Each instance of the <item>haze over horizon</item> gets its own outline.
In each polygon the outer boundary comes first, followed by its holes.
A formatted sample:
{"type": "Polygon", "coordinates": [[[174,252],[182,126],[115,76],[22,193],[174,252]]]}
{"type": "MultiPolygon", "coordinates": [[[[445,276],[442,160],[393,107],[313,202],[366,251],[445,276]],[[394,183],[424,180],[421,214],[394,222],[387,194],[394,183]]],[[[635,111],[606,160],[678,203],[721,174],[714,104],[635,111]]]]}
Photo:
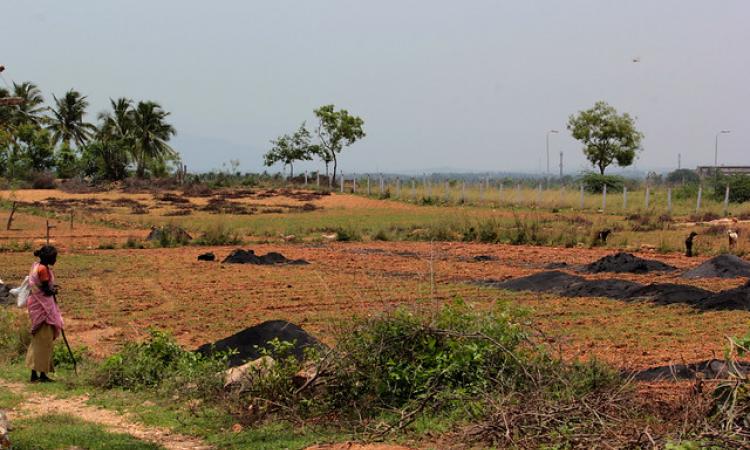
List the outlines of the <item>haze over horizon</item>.
{"type": "MultiPolygon", "coordinates": [[[[344,172],[403,172],[445,168],[457,170],[538,172],[545,169],[545,133],[552,128],[561,132],[550,137],[551,173],[557,174],[558,151],[564,151],[566,174],[590,168],[565,126],[568,116],[601,100],[635,116],[645,139],[635,170],[676,168],[678,152],[684,168],[713,163],[715,134],[724,128],[732,131],[720,137],[719,163],[750,165],[750,91],[747,87],[750,2],[736,0],[722,2],[578,0],[550,2],[528,0],[503,2],[385,1],[368,3],[339,0],[254,2],[136,1],[97,2],[90,0],[71,2],[9,0],[6,4],[3,27],[0,31],[0,64],[6,65],[5,80],[38,83],[48,102],[73,87],[89,97],[89,122],[117,96],[158,101],[168,111],[178,134],[172,143],[192,171],[217,169],[232,159],[239,159],[241,170],[262,171],[262,156],[275,136],[293,131],[303,121],[314,127],[312,109],[329,102],[364,118],[367,137],[344,151],[340,164],[344,172]]],[[[297,171],[324,167],[318,162],[295,165],[297,171]]]]}

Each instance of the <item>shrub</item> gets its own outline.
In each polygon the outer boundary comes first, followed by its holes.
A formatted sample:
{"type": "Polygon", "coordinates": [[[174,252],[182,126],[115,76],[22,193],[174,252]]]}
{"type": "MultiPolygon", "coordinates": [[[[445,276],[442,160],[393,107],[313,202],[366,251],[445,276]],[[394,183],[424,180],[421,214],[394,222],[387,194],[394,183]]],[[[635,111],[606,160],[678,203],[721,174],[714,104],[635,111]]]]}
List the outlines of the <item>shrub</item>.
{"type": "Polygon", "coordinates": [[[128,249],[143,249],[144,245],[141,241],[134,237],[130,236],[123,245],[123,248],[128,249]]]}
{"type": "Polygon", "coordinates": [[[204,231],[203,235],[194,241],[195,244],[200,245],[218,246],[221,245],[239,245],[243,244],[243,240],[241,236],[235,232],[231,231],[222,223],[219,223],[208,228],[204,231]]]}
{"type": "Polygon", "coordinates": [[[607,186],[608,192],[621,191],[625,183],[624,177],[609,175],[603,175],[592,172],[586,172],[581,178],[581,182],[583,183],[586,190],[591,193],[601,193],[603,190],[603,186],[607,186]]]}
{"type": "Polygon", "coordinates": [[[226,366],[226,354],[213,357],[205,357],[200,354],[184,350],[174,340],[170,334],[156,330],[149,330],[149,339],[142,343],[128,342],[121,351],[107,358],[97,370],[93,380],[95,385],[105,388],[123,388],[133,390],[162,387],[177,389],[189,384],[196,392],[208,393],[218,391],[223,383],[219,375],[226,366]]]}
{"type": "Polygon", "coordinates": [[[362,237],[361,233],[356,229],[352,227],[339,227],[334,230],[336,234],[336,240],[340,242],[361,241],[362,237]]]}
{"type": "Polygon", "coordinates": [[[729,201],[735,203],[742,203],[750,200],[750,176],[742,175],[733,175],[731,176],[723,176],[714,180],[714,192],[713,196],[716,201],[723,201],[724,199],[726,186],[730,187],[729,196],[729,201]]]}
{"type": "Polygon", "coordinates": [[[686,169],[677,169],[667,174],[666,178],[666,182],[673,185],[682,184],[686,186],[692,185],[696,187],[696,193],[697,191],[697,184],[700,183],[700,177],[694,170],[686,169]]]}
{"type": "Polygon", "coordinates": [[[0,307],[0,361],[5,360],[14,360],[25,353],[31,338],[30,331],[27,319],[21,311],[15,311],[4,307],[0,307]]]}
{"type": "Polygon", "coordinates": [[[47,172],[39,172],[31,174],[31,184],[33,189],[54,189],[57,187],[53,173],[47,172]]]}

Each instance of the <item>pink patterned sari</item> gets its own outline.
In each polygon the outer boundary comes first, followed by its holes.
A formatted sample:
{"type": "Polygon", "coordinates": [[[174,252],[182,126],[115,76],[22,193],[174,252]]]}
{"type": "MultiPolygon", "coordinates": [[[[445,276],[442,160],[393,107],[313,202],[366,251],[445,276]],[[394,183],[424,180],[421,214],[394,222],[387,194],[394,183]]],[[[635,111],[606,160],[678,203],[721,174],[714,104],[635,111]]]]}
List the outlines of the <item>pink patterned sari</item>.
{"type": "MultiPolygon", "coordinates": [[[[53,296],[47,296],[41,289],[41,281],[38,275],[38,269],[41,263],[35,262],[32,267],[29,277],[29,283],[31,291],[27,304],[28,311],[32,324],[32,334],[36,332],[42,325],[46,323],[54,327],[54,337],[56,340],[64,326],[62,316],[53,296]]],[[[51,268],[47,267],[50,275],[50,279],[49,283],[50,287],[54,286],[55,278],[51,268]]]]}

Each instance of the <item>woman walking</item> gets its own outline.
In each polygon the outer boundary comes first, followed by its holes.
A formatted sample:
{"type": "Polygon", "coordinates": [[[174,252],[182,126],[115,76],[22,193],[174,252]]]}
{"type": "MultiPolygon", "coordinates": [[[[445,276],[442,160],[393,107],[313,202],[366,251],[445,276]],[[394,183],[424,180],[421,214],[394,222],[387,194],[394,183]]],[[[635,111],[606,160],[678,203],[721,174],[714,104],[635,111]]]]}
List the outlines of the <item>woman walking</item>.
{"type": "Polygon", "coordinates": [[[29,277],[29,285],[31,290],[27,305],[29,316],[31,320],[31,329],[32,339],[26,357],[26,365],[31,371],[31,382],[50,382],[47,373],[54,372],[53,361],[53,342],[60,334],[63,327],[63,320],[55,298],[57,291],[55,284],[55,278],[51,267],[56,263],[57,251],[55,247],[46,245],[33,253],[41,261],[33,263],[29,277]]]}

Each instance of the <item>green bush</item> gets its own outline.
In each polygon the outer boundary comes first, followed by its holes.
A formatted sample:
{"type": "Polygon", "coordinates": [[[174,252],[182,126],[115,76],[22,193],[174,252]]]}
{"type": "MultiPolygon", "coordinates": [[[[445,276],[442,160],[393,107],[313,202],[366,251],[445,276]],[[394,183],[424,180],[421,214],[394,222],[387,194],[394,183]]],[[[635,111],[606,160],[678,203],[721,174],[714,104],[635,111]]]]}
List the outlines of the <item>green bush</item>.
{"type": "Polygon", "coordinates": [[[14,310],[0,306],[0,361],[9,361],[14,360],[24,355],[31,340],[30,327],[23,311],[19,310],[14,310]]]}
{"type": "Polygon", "coordinates": [[[726,187],[729,186],[730,190],[729,195],[729,201],[735,203],[742,203],[750,200],[750,176],[742,175],[734,175],[730,176],[722,176],[713,181],[714,191],[713,196],[715,201],[723,201],[724,199],[726,187]]]}
{"type": "Polygon", "coordinates": [[[607,186],[608,192],[622,191],[625,184],[625,181],[623,177],[610,175],[603,175],[592,172],[587,172],[582,176],[580,181],[583,183],[586,191],[592,193],[601,193],[603,190],[603,186],[607,186]]]}
{"type": "Polygon", "coordinates": [[[226,354],[213,357],[205,357],[200,354],[184,350],[174,340],[170,334],[151,329],[149,339],[142,343],[130,342],[126,343],[122,350],[106,359],[97,370],[93,380],[96,385],[105,388],[122,388],[134,390],[159,387],[178,388],[189,384],[198,392],[214,392],[221,388],[222,379],[218,374],[225,368],[226,354]]]}
{"type": "Polygon", "coordinates": [[[686,169],[677,169],[667,174],[666,178],[666,182],[673,185],[697,185],[700,181],[700,177],[694,170],[686,169]]]}
{"type": "Polygon", "coordinates": [[[243,238],[238,234],[229,230],[223,223],[218,223],[217,225],[209,227],[204,231],[203,235],[194,241],[195,244],[200,245],[216,246],[225,245],[239,245],[243,244],[243,238]]]}
{"type": "Polygon", "coordinates": [[[340,242],[361,241],[362,237],[361,233],[353,227],[339,227],[334,230],[336,234],[336,240],[340,242]]]}

